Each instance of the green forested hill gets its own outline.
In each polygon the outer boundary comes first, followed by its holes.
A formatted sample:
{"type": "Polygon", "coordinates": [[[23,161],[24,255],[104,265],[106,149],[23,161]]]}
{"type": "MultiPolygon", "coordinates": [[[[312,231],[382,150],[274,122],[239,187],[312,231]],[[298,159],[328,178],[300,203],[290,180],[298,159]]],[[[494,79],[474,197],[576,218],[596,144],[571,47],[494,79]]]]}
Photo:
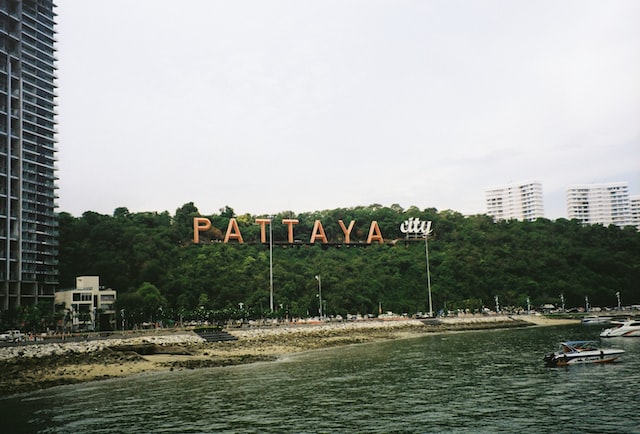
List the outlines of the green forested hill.
{"type": "MultiPolygon", "coordinates": [[[[303,316],[318,313],[318,283],[314,276],[320,275],[327,314],[377,313],[380,308],[398,313],[428,312],[427,279],[424,241],[404,242],[399,225],[410,217],[432,221],[433,232],[428,241],[433,305],[435,311],[442,309],[493,307],[496,294],[502,306],[524,307],[528,296],[533,307],[547,303],[559,304],[562,293],[567,307],[584,306],[586,296],[592,306],[615,306],[618,290],[625,305],[640,304],[640,233],[631,228],[583,226],[574,221],[540,219],[535,222],[506,221],[497,223],[485,215],[467,217],[455,212],[372,205],[299,214],[284,211],[273,218],[273,272],[274,304],[278,313],[303,316]],[[322,222],[329,244],[309,243],[315,219],[322,222]],[[378,223],[386,244],[365,243],[372,220],[378,223]],[[349,245],[344,244],[339,219],[347,226],[352,220],[356,221],[349,245]],[[286,218],[299,220],[294,227],[296,243],[288,244],[287,226],[280,222],[286,218]]],[[[196,309],[219,310],[243,307],[262,314],[269,309],[269,245],[260,242],[260,227],[254,220],[263,216],[237,215],[227,206],[217,215],[207,216],[213,228],[201,234],[200,244],[193,244],[193,217],[201,217],[193,203],[187,203],[172,216],[167,212],[130,213],[126,208],[117,208],[112,216],[88,212],[79,217],[60,213],[60,280],[62,288],[72,288],[78,275],[100,275],[102,285],[118,290],[121,306],[149,305],[151,310],[161,306],[167,311],[196,309]],[[230,217],[235,217],[244,240],[242,245],[235,240],[222,243],[230,217]]]]}

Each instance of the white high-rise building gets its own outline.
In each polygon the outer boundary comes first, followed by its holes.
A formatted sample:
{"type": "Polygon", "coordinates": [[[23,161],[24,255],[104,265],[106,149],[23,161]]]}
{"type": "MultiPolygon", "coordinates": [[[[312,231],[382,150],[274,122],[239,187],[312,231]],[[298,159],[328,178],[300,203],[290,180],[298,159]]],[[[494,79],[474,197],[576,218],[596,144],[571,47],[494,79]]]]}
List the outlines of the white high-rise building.
{"type": "Polygon", "coordinates": [[[504,220],[515,219],[523,221],[533,221],[544,216],[544,211],[542,185],[539,181],[527,181],[529,182],[515,183],[486,189],[486,198],[487,214],[493,217],[497,220],[504,220]]]}
{"type": "Polygon", "coordinates": [[[567,191],[567,207],[569,219],[576,219],[585,224],[601,224],[605,226],[612,225],[616,225],[622,227],[632,225],[631,218],[631,206],[628,185],[626,182],[616,182],[614,183],[592,184],[576,185],[570,186],[567,191]]]}
{"type": "Polygon", "coordinates": [[[640,195],[630,196],[630,224],[636,227],[637,230],[640,230],[640,195]]]}

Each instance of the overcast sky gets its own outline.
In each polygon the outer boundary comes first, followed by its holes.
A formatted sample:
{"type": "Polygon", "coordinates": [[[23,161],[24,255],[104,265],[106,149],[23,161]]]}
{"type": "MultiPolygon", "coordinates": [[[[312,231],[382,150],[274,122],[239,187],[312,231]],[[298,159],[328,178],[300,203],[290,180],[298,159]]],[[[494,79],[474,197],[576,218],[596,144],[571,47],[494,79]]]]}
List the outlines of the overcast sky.
{"type": "Polygon", "coordinates": [[[485,188],[533,179],[543,183],[546,218],[566,217],[565,189],[572,184],[628,181],[632,194],[640,194],[640,1],[374,0],[265,1],[163,0],[58,0],[59,210],[78,216],[89,210],[111,215],[118,206],[133,211],[170,211],[192,200],[202,214],[215,214],[227,204],[238,213],[265,214],[288,210],[302,212],[373,204],[430,207],[470,214],[485,212],[485,188]]]}

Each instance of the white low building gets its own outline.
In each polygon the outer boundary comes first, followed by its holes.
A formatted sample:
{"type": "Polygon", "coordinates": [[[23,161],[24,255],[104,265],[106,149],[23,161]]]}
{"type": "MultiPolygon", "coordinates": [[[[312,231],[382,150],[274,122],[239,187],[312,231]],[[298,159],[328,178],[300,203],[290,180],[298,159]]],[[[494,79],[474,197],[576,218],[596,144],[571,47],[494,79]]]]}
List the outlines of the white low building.
{"type": "Polygon", "coordinates": [[[116,290],[102,288],[99,283],[99,276],[81,276],[76,278],[76,288],[57,291],[55,295],[55,302],[57,309],[64,309],[65,315],[62,326],[66,330],[78,331],[83,330],[110,330],[115,328],[115,303],[117,296],[116,290]]]}

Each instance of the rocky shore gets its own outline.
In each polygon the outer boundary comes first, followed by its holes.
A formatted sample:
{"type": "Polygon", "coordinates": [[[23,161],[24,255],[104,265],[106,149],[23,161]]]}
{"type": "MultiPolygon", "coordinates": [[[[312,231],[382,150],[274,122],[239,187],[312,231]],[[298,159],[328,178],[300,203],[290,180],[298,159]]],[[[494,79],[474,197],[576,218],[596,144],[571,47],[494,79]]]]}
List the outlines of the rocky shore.
{"type": "Polygon", "coordinates": [[[53,386],[120,377],[152,371],[224,366],[274,360],[285,354],[315,349],[409,337],[429,333],[538,325],[554,325],[566,322],[523,316],[518,318],[504,317],[475,317],[446,319],[435,322],[408,319],[404,320],[382,321],[377,320],[340,323],[328,323],[319,325],[295,324],[255,328],[226,329],[238,340],[219,342],[207,342],[192,331],[161,330],[129,335],[124,334],[107,338],[74,342],[39,343],[24,345],[13,345],[0,348],[0,396],[40,389],[53,386]]]}

